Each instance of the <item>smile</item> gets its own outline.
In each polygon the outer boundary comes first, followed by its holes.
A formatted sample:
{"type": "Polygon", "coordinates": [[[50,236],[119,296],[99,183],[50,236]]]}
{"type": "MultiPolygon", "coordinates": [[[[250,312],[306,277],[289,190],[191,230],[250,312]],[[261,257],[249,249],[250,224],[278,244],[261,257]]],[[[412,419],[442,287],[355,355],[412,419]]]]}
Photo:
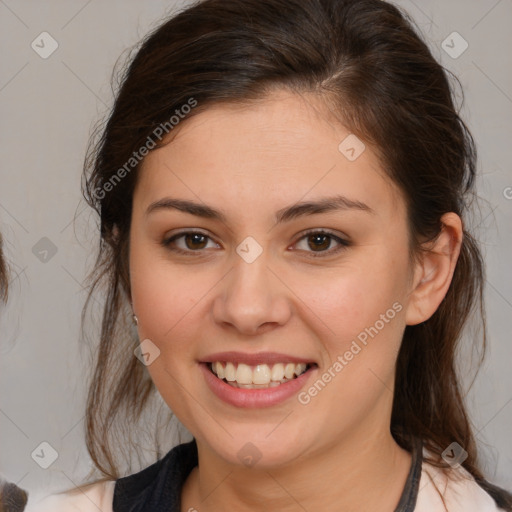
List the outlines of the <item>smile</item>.
{"type": "Polygon", "coordinates": [[[263,364],[249,365],[242,363],[237,363],[216,361],[208,365],[211,372],[226,383],[235,388],[254,389],[260,389],[276,387],[289,381],[295,379],[307,371],[313,364],[285,362],[272,364],[263,364]]]}
{"type": "Polygon", "coordinates": [[[319,372],[319,364],[313,360],[289,354],[273,352],[263,352],[253,353],[237,351],[228,351],[206,355],[198,361],[198,366],[210,391],[223,402],[239,408],[261,408],[277,406],[292,398],[319,372]]]}

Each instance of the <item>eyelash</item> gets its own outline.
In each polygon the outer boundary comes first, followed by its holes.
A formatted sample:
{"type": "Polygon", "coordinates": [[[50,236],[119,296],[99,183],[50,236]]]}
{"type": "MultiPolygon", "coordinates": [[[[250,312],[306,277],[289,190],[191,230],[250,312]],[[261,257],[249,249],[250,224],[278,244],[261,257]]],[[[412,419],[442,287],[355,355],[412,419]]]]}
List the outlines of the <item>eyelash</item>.
{"type": "MultiPolygon", "coordinates": [[[[312,251],[304,251],[310,253],[308,257],[312,257],[314,258],[330,256],[344,250],[352,244],[349,241],[341,238],[328,230],[311,229],[303,233],[296,243],[297,243],[308,236],[313,234],[322,235],[326,235],[340,244],[338,248],[333,250],[319,251],[318,252],[312,251]]],[[[203,236],[211,240],[211,237],[202,232],[192,230],[190,231],[183,231],[163,240],[162,245],[173,252],[178,254],[200,256],[203,250],[184,250],[180,248],[171,247],[172,242],[187,235],[193,235],[195,234],[203,236]]]]}

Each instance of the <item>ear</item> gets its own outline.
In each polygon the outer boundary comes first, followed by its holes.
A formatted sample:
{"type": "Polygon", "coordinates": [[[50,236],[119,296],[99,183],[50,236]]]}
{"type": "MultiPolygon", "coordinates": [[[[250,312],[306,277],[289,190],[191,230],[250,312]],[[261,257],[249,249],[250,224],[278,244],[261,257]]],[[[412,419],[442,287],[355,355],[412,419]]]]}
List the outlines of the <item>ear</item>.
{"type": "Polygon", "coordinates": [[[415,325],[428,320],[435,312],[444,298],[449,288],[460,252],[463,235],[462,221],[457,214],[452,212],[444,214],[441,218],[442,230],[435,240],[425,245],[426,252],[421,253],[414,270],[414,275],[411,287],[409,300],[406,312],[406,325],[415,325]]]}

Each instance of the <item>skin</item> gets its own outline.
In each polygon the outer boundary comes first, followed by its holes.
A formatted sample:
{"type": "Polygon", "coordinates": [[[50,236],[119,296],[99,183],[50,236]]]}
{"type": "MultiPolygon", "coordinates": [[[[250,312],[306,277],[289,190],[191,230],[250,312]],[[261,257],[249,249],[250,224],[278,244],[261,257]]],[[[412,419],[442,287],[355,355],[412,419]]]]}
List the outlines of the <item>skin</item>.
{"type": "Polygon", "coordinates": [[[349,161],[337,148],[350,132],[330,116],[320,98],[280,90],[261,101],[244,105],[213,106],[183,122],[168,145],[149,154],[144,161],[134,195],[130,241],[130,268],[132,299],[141,340],[150,339],[161,353],[147,368],[161,396],[197,440],[199,463],[184,484],[181,511],[239,510],[326,511],[395,510],[411,465],[411,455],[397,445],[389,432],[395,363],[405,326],[425,321],[434,313],[448,290],[460,249],[462,230],[460,218],[451,212],[442,217],[444,228],[430,252],[414,265],[408,258],[407,210],[399,190],[386,178],[375,153],[369,145],[355,161],[349,161]],[[319,364],[305,385],[305,390],[347,350],[358,334],[374,324],[397,302],[403,307],[306,406],[294,396],[279,405],[257,409],[239,408],[225,403],[209,390],[197,362],[213,352],[233,350],[252,353],[274,351],[306,358],[319,364]],[[372,207],[374,214],[355,209],[314,214],[275,225],[274,212],[300,201],[313,200],[339,193],[372,207]],[[172,209],[159,209],[147,214],[148,205],[167,197],[187,199],[224,211],[226,222],[202,218],[172,209]],[[189,229],[200,230],[210,238],[174,241],[174,246],[197,253],[181,256],[161,243],[175,233],[189,229]],[[248,235],[256,239],[264,252],[250,265],[235,250],[248,235]],[[248,441],[256,446],[262,458],[252,467],[244,467],[237,454],[248,441]],[[305,229],[328,230],[351,243],[344,248],[334,239],[308,241],[305,229]]]}

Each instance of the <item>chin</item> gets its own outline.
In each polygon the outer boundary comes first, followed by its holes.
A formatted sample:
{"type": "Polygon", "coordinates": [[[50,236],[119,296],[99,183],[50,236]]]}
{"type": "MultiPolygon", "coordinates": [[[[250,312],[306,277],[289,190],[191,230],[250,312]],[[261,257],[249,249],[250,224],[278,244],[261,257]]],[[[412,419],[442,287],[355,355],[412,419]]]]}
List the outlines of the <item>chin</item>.
{"type": "Polygon", "coordinates": [[[243,429],[232,437],[219,443],[218,439],[208,443],[210,449],[230,464],[244,466],[250,468],[269,470],[288,465],[292,463],[307,450],[307,441],[299,431],[293,433],[285,430],[278,434],[279,425],[274,433],[271,429],[276,428],[276,423],[270,428],[256,427],[252,429],[243,429]]]}

